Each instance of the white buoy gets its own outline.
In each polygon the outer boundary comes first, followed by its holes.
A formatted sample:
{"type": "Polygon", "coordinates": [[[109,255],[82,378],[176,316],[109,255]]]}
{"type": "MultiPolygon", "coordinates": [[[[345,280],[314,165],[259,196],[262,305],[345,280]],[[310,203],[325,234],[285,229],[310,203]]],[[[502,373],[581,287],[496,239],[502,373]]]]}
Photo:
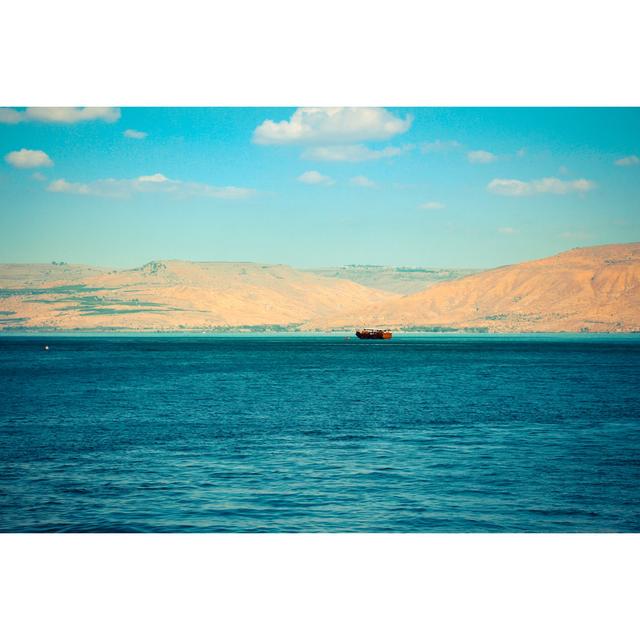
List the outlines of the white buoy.
{"type": "Polygon", "coordinates": [[[48,351],[49,350],[49,346],[47,345],[45,345],[44,348],[45,351],[48,351]]]}

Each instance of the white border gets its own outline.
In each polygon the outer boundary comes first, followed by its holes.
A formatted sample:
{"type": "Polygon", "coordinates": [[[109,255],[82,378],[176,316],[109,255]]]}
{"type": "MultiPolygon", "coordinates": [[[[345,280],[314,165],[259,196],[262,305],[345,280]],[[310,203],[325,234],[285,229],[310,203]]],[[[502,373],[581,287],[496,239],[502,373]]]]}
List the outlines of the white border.
{"type": "Polygon", "coordinates": [[[572,2],[553,0],[530,2],[501,0],[430,2],[411,0],[325,0],[321,3],[305,3],[298,0],[238,0],[234,2],[115,0],[99,4],[76,0],[5,2],[2,13],[0,105],[233,105],[382,105],[386,106],[499,105],[639,105],[636,3],[626,0],[572,2]]]}
{"type": "Polygon", "coordinates": [[[128,638],[270,638],[304,640],[335,638],[483,638],[500,639],[581,638],[637,638],[637,577],[640,573],[637,535],[400,535],[65,535],[4,535],[0,555],[2,562],[0,636],[14,640],[25,638],[99,639],[128,638]]]}

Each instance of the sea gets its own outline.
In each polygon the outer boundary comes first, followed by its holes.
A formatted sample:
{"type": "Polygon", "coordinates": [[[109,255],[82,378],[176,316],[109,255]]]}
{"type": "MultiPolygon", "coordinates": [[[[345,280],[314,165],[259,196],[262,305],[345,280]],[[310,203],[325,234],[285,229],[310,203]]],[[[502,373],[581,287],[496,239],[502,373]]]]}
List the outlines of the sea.
{"type": "Polygon", "coordinates": [[[388,341],[361,341],[347,335],[80,335],[0,336],[0,532],[380,532],[401,533],[554,532],[640,532],[640,335],[398,335],[388,341]]]}

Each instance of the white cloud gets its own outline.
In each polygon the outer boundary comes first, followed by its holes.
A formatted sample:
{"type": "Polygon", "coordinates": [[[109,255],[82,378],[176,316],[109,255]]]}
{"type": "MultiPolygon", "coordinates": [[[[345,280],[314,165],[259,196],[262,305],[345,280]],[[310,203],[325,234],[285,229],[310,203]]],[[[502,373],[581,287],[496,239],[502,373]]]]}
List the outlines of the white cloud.
{"type": "Polygon", "coordinates": [[[141,131],[140,131],[133,129],[128,129],[123,132],[124,137],[135,139],[143,139],[147,137],[148,133],[141,131]]]}
{"type": "Polygon", "coordinates": [[[25,110],[20,110],[12,108],[0,108],[0,123],[9,124],[17,124],[23,122],[40,122],[69,124],[86,121],[97,120],[102,120],[106,122],[116,122],[120,117],[120,109],[112,107],[30,107],[25,110]]]}
{"type": "Polygon", "coordinates": [[[17,168],[24,168],[29,169],[39,167],[48,167],[53,165],[53,161],[51,159],[44,151],[38,150],[31,150],[23,148],[22,150],[9,152],[5,157],[6,162],[17,168]]]}
{"type": "Polygon", "coordinates": [[[594,182],[583,178],[570,181],[566,181],[553,177],[549,177],[527,182],[513,179],[494,179],[487,186],[487,190],[494,194],[506,196],[530,196],[540,194],[548,194],[563,195],[571,193],[583,193],[593,189],[596,186],[594,182]]]}
{"type": "Polygon", "coordinates": [[[350,179],[350,184],[354,186],[364,187],[367,188],[371,188],[375,186],[375,182],[371,180],[365,176],[360,175],[354,177],[350,179]]]}
{"type": "Polygon", "coordinates": [[[10,108],[6,108],[2,107],[4,108],[0,108],[0,123],[5,124],[16,124],[23,121],[23,115],[25,112],[10,108]]]}
{"type": "Polygon", "coordinates": [[[505,235],[513,235],[518,233],[518,230],[512,227],[502,227],[498,228],[498,233],[505,235]]]}
{"type": "MultiPolygon", "coordinates": [[[[48,191],[60,193],[65,193],[84,194],[88,195],[92,194],[89,184],[69,182],[63,179],[58,179],[50,183],[47,188],[48,191]]],[[[106,181],[97,181],[94,184],[94,188],[93,195],[105,195],[99,192],[99,183],[106,181]]]]}
{"type": "Polygon", "coordinates": [[[421,152],[426,153],[441,152],[453,150],[458,149],[462,147],[461,143],[455,140],[444,141],[438,140],[434,140],[436,141],[422,143],[420,146],[421,152]]]}
{"type": "Polygon", "coordinates": [[[346,162],[357,162],[375,160],[397,156],[403,153],[403,149],[398,147],[389,146],[383,149],[375,150],[361,144],[351,145],[317,147],[313,147],[307,150],[303,154],[303,158],[323,161],[346,162]]]}
{"type": "Polygon", "coordinates": [[[334,184],[334,180],[328,176],[322,174],[314,170],[310,170],[300,175],[297,179],[298,181],[306,184],[315,185],[320,185],[329,186],[334,184]]]}
{"type": "Polygon", "coordinates": [[[140,182],[159,183],[171,182],[167,177],[160,173],[156,173],[148,176],[141,176],[136,179],[140,182]]]}
{"type": "Polygon", "coordinates": [[[211,197],[225,199],[237,199],[244,198],[254,195],[255,191],[251,189],[230,186],[220,187],[204,183],[188,182],[170,179],[160,173],[129,179],[121,179],[107,178],[86,183],[70,182],[64,179],[53,180],[46,189],[52,192],[103,197],[124,198],[140,193],[162,193],[172,195],[176,197],[188,197],[192,196],[211,197]]]}
{"type": "Polygon", "coordinates": [[[429,210],[437,210],[442,209],[446,206],[443,203],[435,201],[430,201],[424,203],[419,206],[420,209],[429,210]]]}
{"type": "Polygon", "coordinates": [[[344,107],[323,108],[298,108],[289,120],[280,121],[266,120],[255,129],[252,140],[257,144],[303,144],[360,142],[367,140],[383,140],[405,132],[410,128],[413,118],[410,114],[401,119],[382,107],[366,108],[344,107]]]}
{"type": "Polygon", "coordinates": [[[640,164],[640,157],[634,155],[621,158],[615,161],[615,164],[619,166],[630,166],[640,164]]]}
{"type": "Polygon", "coordinates": [[[490,152],[483,150],[475,150],[467,153],[467,157],[470,163],[474,163],[485,164],[493,162],[497,160],[497,156],[490,152]]]}

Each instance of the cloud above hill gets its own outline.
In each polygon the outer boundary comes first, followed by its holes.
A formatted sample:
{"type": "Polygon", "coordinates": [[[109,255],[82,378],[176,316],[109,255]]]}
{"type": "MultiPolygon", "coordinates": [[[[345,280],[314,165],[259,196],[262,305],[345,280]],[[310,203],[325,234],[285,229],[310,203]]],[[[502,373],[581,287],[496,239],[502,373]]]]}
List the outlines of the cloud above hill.
{"type": "Polygon", "coordinates": [[[596,186],[594,182],[583,178],[570,181],[566,181],[553,177],[549,177],[530,181],[524,181],[513,179],[494,179],[487,186],[487,190],[493,194],[505,196],[529,196],[541,194],[545,194],[564,195],[572,193],[584,193],[591,190],[596,186]]]}
{"type": "Polygon", "coordinates": [[[435,153],[451,151],[461,149],[463,145],[456,140],[438,140],[440,139],[428,142],[425,142],[420,145],[420,150],[424,153],[435,153]]]}
{"type": "Polygon", "coordinates": [[[372,188],[376,186],[376,183],[365,176],[361,175],[352,177],[348,182],[353,186],[361,187],[366,188],[372,188]]]}
{"type": "Polygon", "coordinates": [[[126,198],[136,194],[145,193],[159,193],[171,195],[177,197],[190,197],[195,196],[225,199],[242,199],[255,194],[255,190],[231,186],[220,187],[204,183],[179,181],[168,178],[161,173],[130,179],[121,179],[107,178],[84,183],[80,182],[71,182],[64,179],[59,179],[51,182],[47,188],[49,192],[113,198],[126,198]]]}
{"type": "Polygon", "coordinates": [[[262,145],[299,145],[362,142],[366,140],[383,140],[408,131],[414,118],[409,114],[404,118],[399,118],[386,109],[379,107],[358,108],[354,107],[319,108],[298,108],[289,120],[280,121],[266,120],[255,129],[253,135],[253,142],[262,145]]]}
{"type": "Polygon", "coordinates": [[[32,150],[24,148],[17,151],[13,151],[5,155],[5,159],[7,163],[17,168],[22,168],[29,169],[39,167],[48,167],[53,165],[53,162],[49,156],[44,151],[38,150],[32,150]]]}
{"type": "Polygon", "coordinates": [[[481,150],[475,150],[467,152],[467,158],[471,163],[476,164],[487,164],[493,162],[497,160],[497,156],[489,151],[481,150]]]}
{"type": "Polygon", "coordinates": [[[320,147],[313,147],[305,151],[302,156],[303,158],[331,162],[356,162],[369,161],[398,156],[403,153],[403,149],[399,147],[389,146],[378,150],[370,148],[362,144],[354,145],[340,145],[320,147]]]}
{"type": "Polygon", "coordinates": [[[310,170],[305,172],[298,177],[297,180],[305,184],[314,185],[320,185],[329,186],[334,184],[334,180],[328,176],[324,175],[319,172],[314,170],[310,170]]]}
{"type": "Polygon", "coordinates": [[[615,164],[619,166],[631,166],[640,164],[640,157],[634,155],[621,158],[615,161],[615,164]]]}
{"type": "Polygon", "coordinates": [[[26,109],[0,108],[0,123],[7,124],[17,124],[25,122],[36,122],[70,124],[95,120],[100,120],[110,123],[117,121],[121,114],[119,108],[109,107],[30,107],[26,109]]]}
{"type": "Polygon", "coordinates": [[[123,132],[123,136],[127,138],[136,139],[143,139],[147,137],[148,133],[141,131],[133,129],[128,129],[123,132]]]}
{"type": "Polygon", "coordinates": [[[429,201],[422,203],[419,207],[420,209],[427,210],[439,210],[445,208],[445,206],[443,203],[436,201],[429,201]]]}

